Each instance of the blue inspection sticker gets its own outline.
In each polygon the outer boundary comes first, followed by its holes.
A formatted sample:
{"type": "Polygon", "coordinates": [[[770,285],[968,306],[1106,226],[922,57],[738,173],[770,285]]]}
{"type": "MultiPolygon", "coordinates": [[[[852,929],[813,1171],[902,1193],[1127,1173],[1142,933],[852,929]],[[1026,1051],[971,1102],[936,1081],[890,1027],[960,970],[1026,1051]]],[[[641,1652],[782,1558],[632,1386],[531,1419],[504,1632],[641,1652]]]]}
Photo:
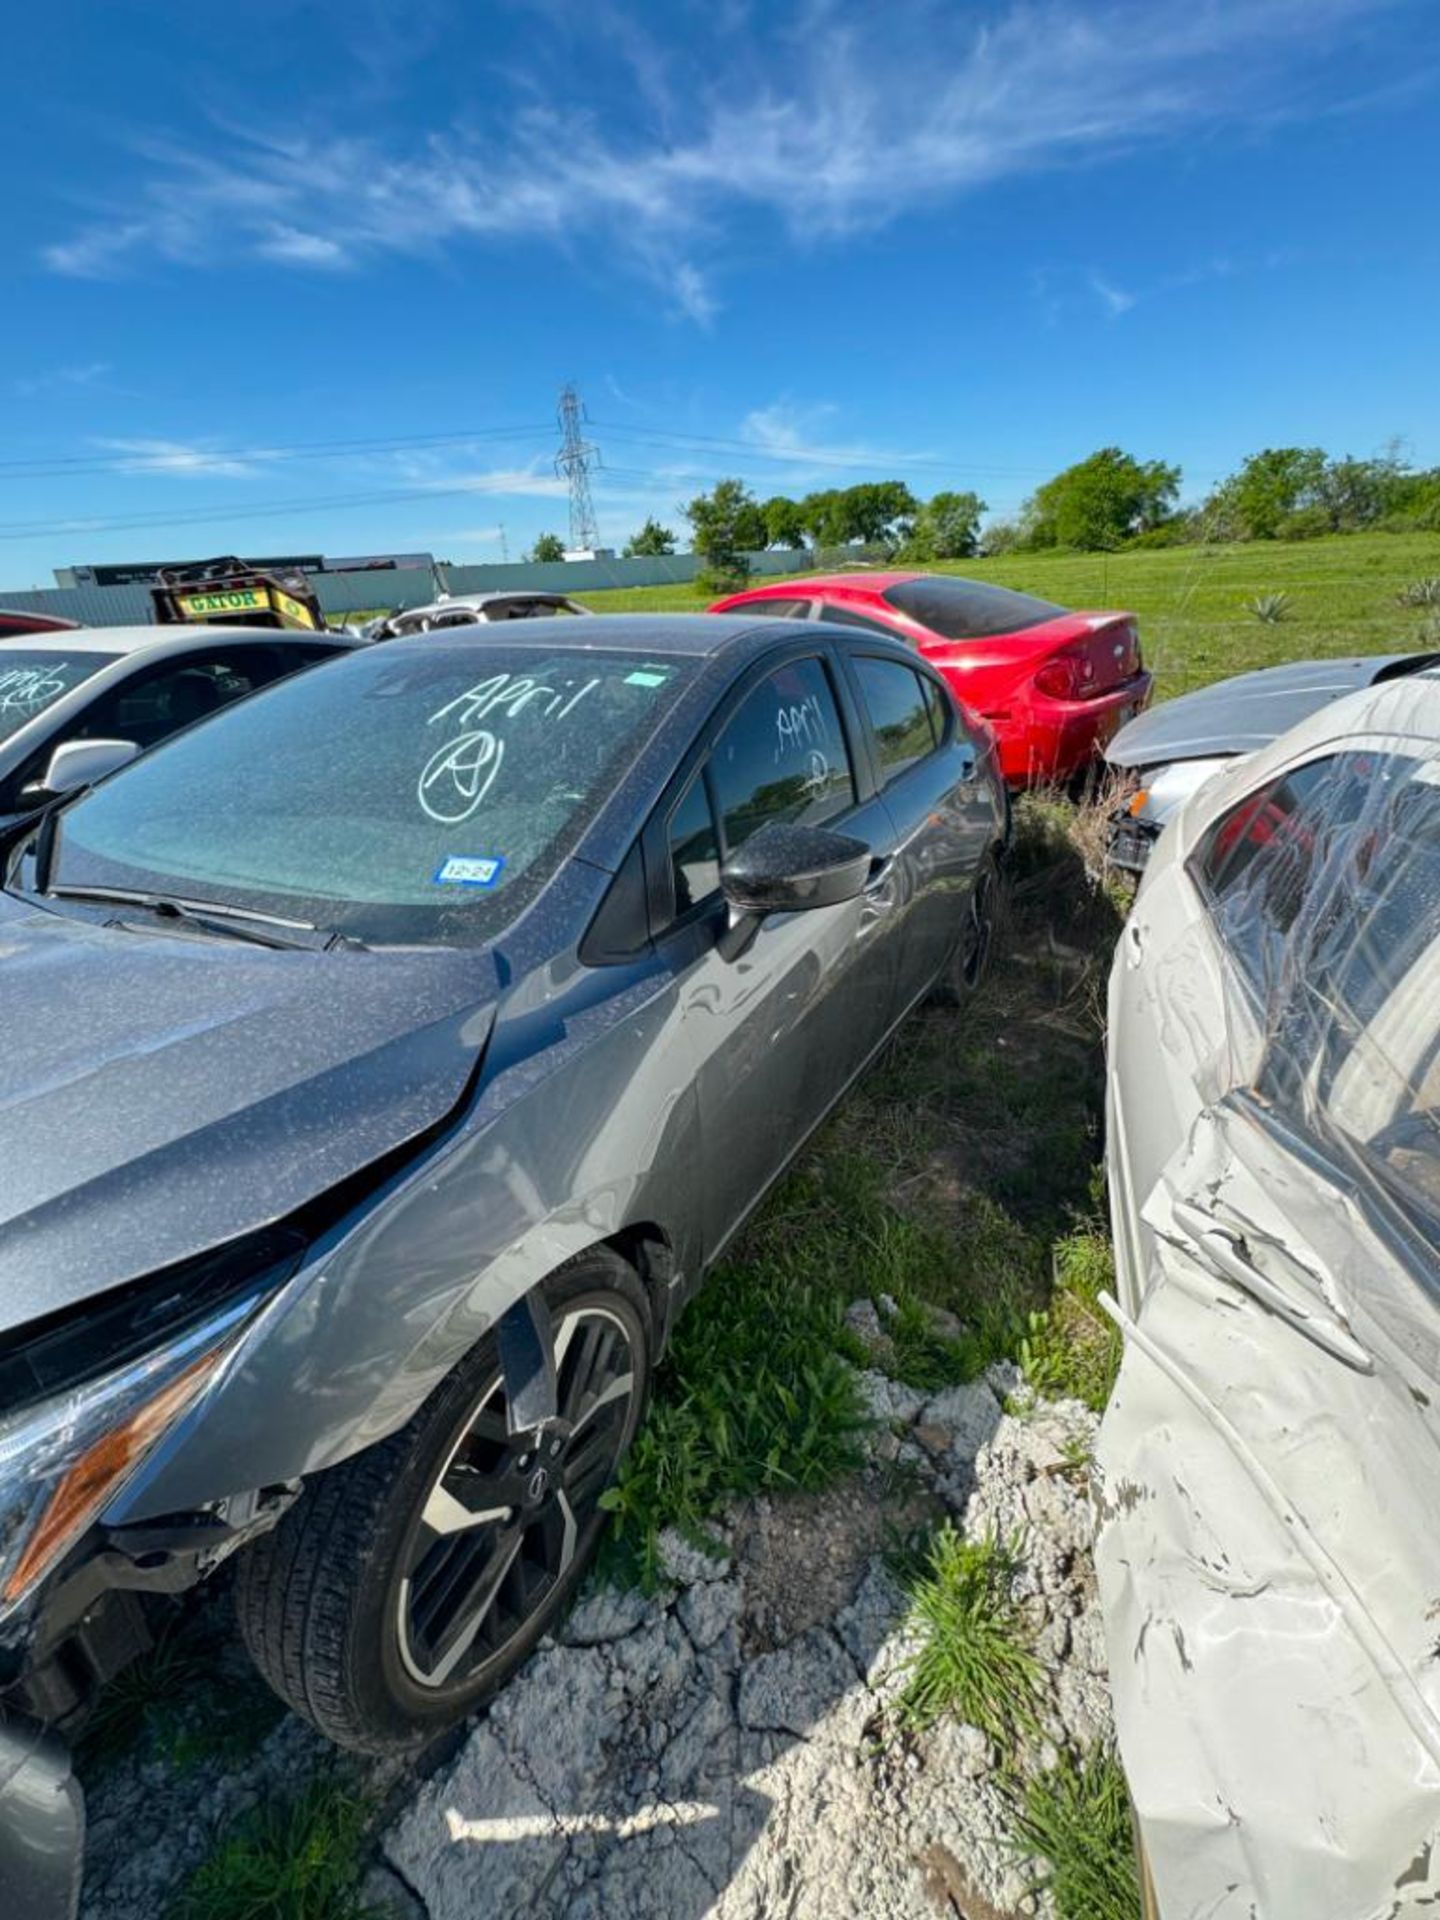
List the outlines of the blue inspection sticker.
{"type": "Polygon", "coordinates": [[[433,875],[434,884],[455,885],[485,888],[493,887],[498,881],[505,863],[503,856],[473,856],[451,855],[442,862],[433,875]]]}

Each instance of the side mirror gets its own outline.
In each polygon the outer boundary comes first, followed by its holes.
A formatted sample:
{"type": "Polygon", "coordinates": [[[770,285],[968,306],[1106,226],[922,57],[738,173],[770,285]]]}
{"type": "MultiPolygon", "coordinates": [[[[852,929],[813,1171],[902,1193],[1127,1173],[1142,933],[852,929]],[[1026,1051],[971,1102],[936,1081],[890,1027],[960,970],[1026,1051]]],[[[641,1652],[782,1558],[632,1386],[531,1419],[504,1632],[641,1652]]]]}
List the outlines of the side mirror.
{"type": "Polygon", "coordinates": [[[720,875],[722,892],[731,910],[730,924],[719,941],[721,954],[728,959],[738,958],[751,944],[764,917],[773,912],[793,912],[836,905],[859,896],[867,882],[874,862],[870,847],[861,840],[822,828],[772,822],[759,829],[725,862],[720,875]]]}
{"type": "Polygon", "coordinates": [[[42,801],[65,797],[93,784],[138,756],[140,749],[135,742],[113,739],[86,739],[64,742],[54,748],[42,779],[23,788],[23,798],[42,801]]]}

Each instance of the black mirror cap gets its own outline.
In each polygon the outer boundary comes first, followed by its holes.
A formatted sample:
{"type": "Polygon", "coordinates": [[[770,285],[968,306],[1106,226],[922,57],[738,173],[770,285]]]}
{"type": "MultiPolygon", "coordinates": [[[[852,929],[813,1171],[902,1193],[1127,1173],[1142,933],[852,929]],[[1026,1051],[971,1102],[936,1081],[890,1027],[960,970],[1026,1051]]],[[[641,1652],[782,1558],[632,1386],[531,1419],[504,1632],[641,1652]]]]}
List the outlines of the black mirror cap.
{"type": "Polygon", "coordinates": [[[855,898],[865,887],[874,861],[870,847],[858,838],[818,827],[771,822],[762,827],[726,860],[721,873],[722,892],[731,907],[744,914],[799,911],[830,906],[855,898]]]}

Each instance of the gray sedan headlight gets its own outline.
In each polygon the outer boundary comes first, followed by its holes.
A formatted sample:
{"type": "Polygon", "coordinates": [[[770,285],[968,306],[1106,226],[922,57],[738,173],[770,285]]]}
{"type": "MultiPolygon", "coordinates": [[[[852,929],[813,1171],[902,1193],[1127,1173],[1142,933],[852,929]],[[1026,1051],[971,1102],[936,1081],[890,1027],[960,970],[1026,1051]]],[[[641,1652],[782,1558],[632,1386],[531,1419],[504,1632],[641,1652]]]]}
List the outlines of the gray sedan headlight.
{"type": "Polygon", "coordinates": [[[281,1258],[272,1258],[282,1237],[270,1234],[149,1283],[77,1312],[0,1353],[0,1397],[12,1401],[16,1387],[59,1387],[0,1419],[0,1620],[20,1605],[128,1483],[163,1436],[208,1388],[243,1330],[278,1284],[299,1264],[300,1252],[287,1236],[281,1258]]]}

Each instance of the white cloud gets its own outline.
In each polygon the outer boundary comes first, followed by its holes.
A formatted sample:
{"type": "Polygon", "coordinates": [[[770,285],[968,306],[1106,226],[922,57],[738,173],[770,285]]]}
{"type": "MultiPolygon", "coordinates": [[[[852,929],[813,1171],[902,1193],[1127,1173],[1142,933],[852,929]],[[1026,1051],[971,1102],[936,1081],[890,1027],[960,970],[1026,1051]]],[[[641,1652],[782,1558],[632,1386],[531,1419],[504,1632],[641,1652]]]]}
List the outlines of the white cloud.
{"type": "Polygon", "coordinates": [[[691,263],[679,260],[671,270],[670,283],[675,303],[682,314],[701,325],[708,325],[713,319],[719,307],[703,274],[691,263]]]}
{"type": "Polygon", "coordinates": [[[330,269],[345,268],[352,264],[345,247],[333,239],[277,222],[269,235],[256,239],[256,251],[266,258],[285,264],[330,269]]]}
{"type": "Polygon", "coordinates": [[[263,452],[248,453],[243,459],[230,455],[208,451],[204,447],[170,440],[141,438],[137,439],[103,439],[95,443],[117,455],[116,468],[120,472],[187,477],[250,477],[258,471],[257,463],[265,458],[263,452]]]}
{"type": "MultiPolygon", "coordinates": [[[[487,102],[468,122],[401,144],[374,133],[226,128],[222,159],[185,148],[147,146],[147,176],[117,214],[50,245],[43,256],[56,273],[104,277],[155,257],[186,266],[233,260],[240,251],[291,268],[334,268],[390,255],[422,255],[514,235],[575,249],[593,237],[659,287],[678,313],[703,325],[717,312],[713,262],[723,254],[727,218],[766,216],[804,244],[891,222],[1021,173],[1105,157],[1144,142],[1180,141],[1225,124],[1331,110],[1310,92],[1306,62],[1387,0],[1236,0],[1198,7],[1189,0],[1012,0],[985,13],[932,0],[868,14],[819,0],[805,29],[757,77],[750,50],[715,41],[698,67],[647,55],[637,87],[643,107],[612,131],[580,100],[555,100],[553,88],[487,102]]],[[[1128,295],[1095,287],[1112,304],[1128,295]]]]}
{"type": "Polygon", "coordinates": [[[30,397],[59,389],[88,387],[101,380],[113,370],[110,362],[94,361],[85,363],[59,366],[34,375],[15,378],[12,383],[13,391],[19,396],[30,397]]]}
{"type": "Polygon", "coordinates": [[[1100,273],[1092,271],[1089,277],[1090,288],[1112,317],[1122,316],[1136,305],[1138,296],[1119,287],[1106,280],[1100,273]]]}
{"type": "Polygon", "coordinates": [[[838,411],[832,402],[798,407],[781,399],[747,414],[740,425],[740,438],[761,452],[793,463],[796,469],[812,472],[828,467],[850,466],[872,472],[879,468],[900,468],[917,461],[926,463],[936,458],[932,453],[896,450],[862,442],[827,439],[823,431],[824,423],[838,411]]]}
{"type": "Polygon", "coordinates": [[[546,473],[533,467],[469,471],[463,470],[437,473],[432,469],[419,484],[434,491],[555,499],[565,499],[568,489],[565,481],[552,473],[546,473]]]}

